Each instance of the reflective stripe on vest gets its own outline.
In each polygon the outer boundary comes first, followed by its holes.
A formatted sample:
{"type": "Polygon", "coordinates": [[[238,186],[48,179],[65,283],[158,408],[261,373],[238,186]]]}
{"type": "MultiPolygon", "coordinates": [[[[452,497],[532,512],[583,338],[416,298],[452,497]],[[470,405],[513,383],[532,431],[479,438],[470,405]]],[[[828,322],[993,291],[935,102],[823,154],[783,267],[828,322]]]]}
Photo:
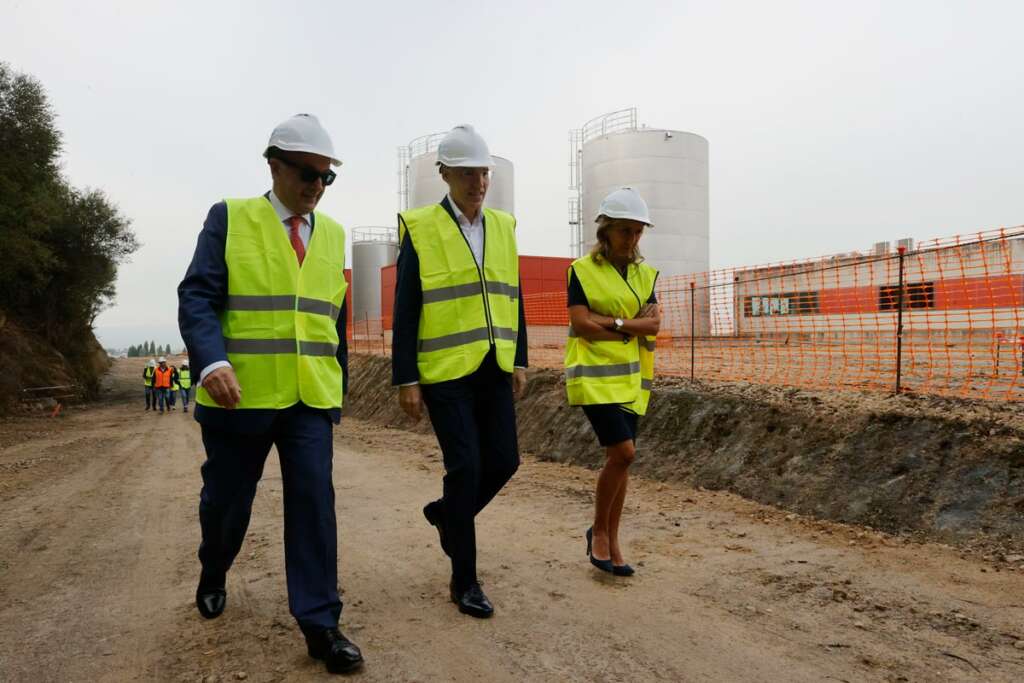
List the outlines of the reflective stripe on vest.
{"type": "MultiPolygon", "coordinates": [[[[285,408],[300,401],[313,408],[337,408],[342,404],[342,374],[336,355],[339,343],[336,326],[347,287],[344,277],[345,232],[341,225],[322,213],[315,213],[312,234],[301,269],[281,222],[267,198],[227,199],[228,223],[225,256],[228,274],[228,294],[220,317],[226,352],[243,391],[238,408],[285,408]]],[[[204,406],[217,406],[208,393],[199,385],[196,400],[204,406]]]]}
{"type": "MultiPolygon", "coordinates": [[[[588,341],[578,336],[570,325],[565,358],[565,375],[568,398],[570,405],[619,404],[640,415],[646,414],[653,377],[655,337],[642,336],[631,339],[627,344],[620,340],[604,341],[588,341]]],[[[630,265],[625,279],[606,260],[596,264],[589,255],[572,262],[568,277],[574,271],[587,297],[591,311],[610,317],[628,319],[636,317],[652,294],[657,275],[656,269],[643,263],[630,265]]]]}
{"type": "Polygon", "coordinates": [[[485,208],[483,218],[485,235],[482,267],[478,266],[467,241],[458,224],[440,203],[404,212],[399,215],[400,240],[408,231],[419,260],[422,295],[422,311],[419,324],[417,361],[420,383],[429,384],[456,379],[470,374],[478,368],[491,346],[495,346],[498,365],[507,372],[512,372],[518,335],[519,309],[519,281],[518,258],[515,240],[515,218],[504,212],[485,208]]]}
{"type": "Polygon", "coordinates": [[[191,382],[190,369],[184,368],[179,370],[179,381],[181,389],[189,389],[191,386],[191,382]]]}

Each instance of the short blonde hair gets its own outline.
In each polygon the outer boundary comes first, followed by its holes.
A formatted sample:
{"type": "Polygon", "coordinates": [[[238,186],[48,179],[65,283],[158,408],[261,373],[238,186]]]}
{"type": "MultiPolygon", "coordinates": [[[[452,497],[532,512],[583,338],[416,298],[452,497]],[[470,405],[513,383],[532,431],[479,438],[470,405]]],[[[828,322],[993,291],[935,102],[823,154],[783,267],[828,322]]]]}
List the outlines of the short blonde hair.
{"type": "MultiPolygon", "coordinates": [[[[599,264],[603,261],[609,261],[610,243],[608,236],[608,231],[616,226],[620,219],[611,218],[602,214],[598,216],[596,220],[597,226],[596,236],[597,240],[590,250],[590,257],[594,262],[599,264]]],[[[630,256],[629,264],[637,264],[643,262],[645,258],[641,255],[638,247],[635,246],[630,256]]]]}

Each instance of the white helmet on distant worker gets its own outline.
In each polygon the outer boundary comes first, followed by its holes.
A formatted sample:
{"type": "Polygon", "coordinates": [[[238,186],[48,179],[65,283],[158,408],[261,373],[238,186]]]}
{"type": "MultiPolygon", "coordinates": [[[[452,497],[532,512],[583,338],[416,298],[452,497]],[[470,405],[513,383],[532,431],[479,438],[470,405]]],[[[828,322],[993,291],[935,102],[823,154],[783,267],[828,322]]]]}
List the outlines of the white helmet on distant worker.
{"type": "Polygon", "coordinates": [[[182,361],[182,367],[188,367],[189,365],[189,361],[187,360],[182,361]]]}
{"type": "Polygon", "coordinates": [[[638,221],[653,228],[647,204],[637,191],[629,187],[623,187],[608,194],[601,203],[598,216],[604,215],[609,218],[627,219],[638,221]]]}
{"type": "Polygon", "coordinates": [[[342,162],[335,156],[334,147],[330,137],[317,118],[313,114],[301,113],[293,116],[278,125],[272,132],[263,155],[267,158],[270,148],[275,147],[281,150],[312,153],[329,158],[333,166],[340,166],[342,162]]]}
{"type": "Polygon", "coordinates": [[[166,363],[166,357],[162,356],[158,359],[158,362],[162,363],[166,363]]]}
{"type": "Polygon", "coordinates": [[[493,167],[494,163],[485,140],[468,123],[455,126],[439,143],[437,163],[449,167],[455,167],[488,168],[493,167]]]}
{"type": "Polygon", "coordinates": [[[147,364],[149,368],[150,367],[155,367],[156,365],[156,361],[152,359],[150,359],[147,364]]]}

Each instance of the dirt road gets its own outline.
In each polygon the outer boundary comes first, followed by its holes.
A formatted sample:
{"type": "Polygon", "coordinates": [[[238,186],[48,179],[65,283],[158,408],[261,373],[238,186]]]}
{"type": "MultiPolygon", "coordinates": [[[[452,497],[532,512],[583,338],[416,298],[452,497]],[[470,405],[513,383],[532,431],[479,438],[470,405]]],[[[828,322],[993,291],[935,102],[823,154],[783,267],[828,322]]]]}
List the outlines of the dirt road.
{"type": "MultiPolygon", "coordinates": [[[[348,420],[335,433],[335,468],[344,599],[343,630],[363,648],[368,665],[355,679],[372,681],[1017,681],[1024,679],[1024,572],[940,545],[922,545],[872,531],[802,518],[726,494],[635,480],[628,499],[624,544],[639,573],[631,579],[605,578],[585,561],[583,532],[588,524],[595,473],[582,468],[526,460],[510,486],[479,518],[480,574],[498,613],[484,623],[461,615],[447,600],[447,569],[433,531],[421,518],[420,506],[439,491],[441,466],[435,442],[429,437],[348,420]]],[[[228,580],[229,606],[220,620],[201,621],[192,604],[197,565],[199,466],[203,458],[198,426],[181,412],[160,416],[142,412],[134,362],[115,364],[109,401],[69,412],[62,418],[18,418],[4,421],[0,434],[0,681],[305,681],[329,679],[321,664],[308,659],[286,605],[283,561],[280,474],[273,454],[257,497],[248,539],[228,580]]]]}

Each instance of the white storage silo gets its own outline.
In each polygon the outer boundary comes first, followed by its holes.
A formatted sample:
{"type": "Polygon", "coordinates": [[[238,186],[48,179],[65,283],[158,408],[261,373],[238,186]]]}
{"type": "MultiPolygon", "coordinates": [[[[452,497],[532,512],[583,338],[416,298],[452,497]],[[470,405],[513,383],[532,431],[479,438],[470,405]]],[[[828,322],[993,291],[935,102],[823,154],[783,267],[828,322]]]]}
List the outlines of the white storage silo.
{"type": "Polygon", "coordinates": [[[399,248],[396,228],[382,227],[357,227],[352,230],[352,319],[354,324],[366,320],[373,321],[381,318],[381,288],[380,269],[396,262],[399,248]]]}
{"type": "Polygon", "coordinates": [[[663,277],[709,271],[708,141],[700,135],[681,131],[646,128],[632,128],[583,139],[580,153],[581,211],[580,221],[581,253],[586,253],[595,240],[595,219],[602,199],[610,192],[620,187],[632,187],[640,193],[649,206],[654,227],[645,232],[640,248],[648,263],[658,269],[663,277]]]}
{"type": "MultiPolygon", "coordinates": [[[[399,149],[400,177],[400,210],[418,207],[440,202],[448,191],[448,187],[441,177],[437,165],[437,146],[446,133],[438,133],[418,138],[410,142],[408,146],[399,149]]],[[[485,201],[485,206],[502,210],[514,214],[514,170],[512,162],[505,158],[492,155],[495,164],[492,172],[489,189],[485,201]]]]}

